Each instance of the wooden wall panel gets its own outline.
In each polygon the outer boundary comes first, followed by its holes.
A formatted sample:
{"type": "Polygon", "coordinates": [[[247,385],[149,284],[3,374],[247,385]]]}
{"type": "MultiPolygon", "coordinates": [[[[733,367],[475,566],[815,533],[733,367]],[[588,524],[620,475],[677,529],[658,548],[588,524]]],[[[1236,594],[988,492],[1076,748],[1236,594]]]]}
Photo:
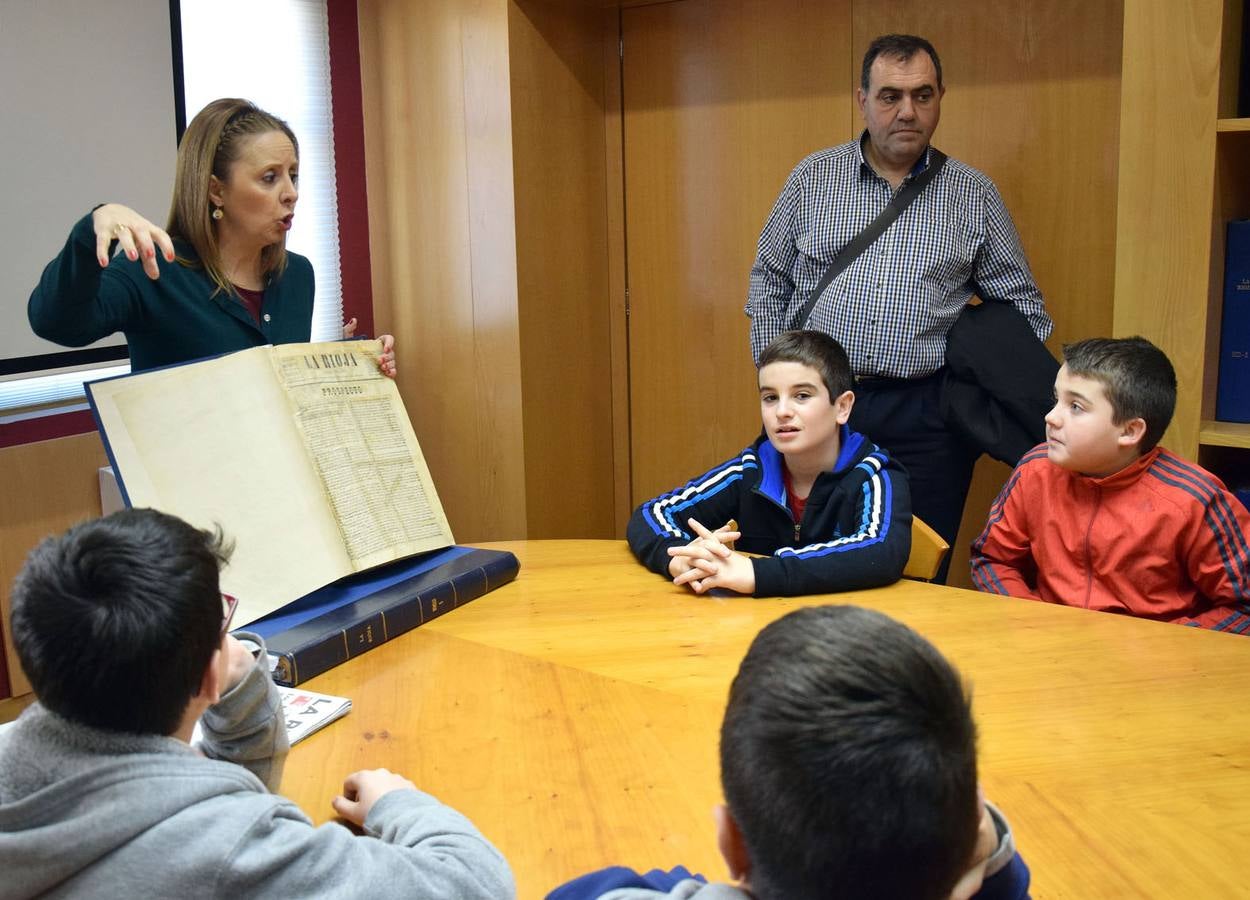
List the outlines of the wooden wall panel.
{"type": "Polygon", "coordinates": [[[1114,291],[1119,127],[1121,5],[1080,0],[1018,0],[981,6],[973,17],[965,6],[897,0],[890,3],[855,6],[855,46],[860,53],[876,35],[900,30],[923,35],[934,44],[942,59],[947,90],[934,143],[952,156],[985,172],[996,184],[1020,232],[1030,264],[1057,327],[1051,345],[1057,352],[1061,343],[1110,332],[1114,291]]]}
{"type": "Polygon", "coordinates": [[[605,123],[604,13],[596,9],[534,0],[513,0],[509,5],[509,47],[522,399],[523,403],[527,524],[529,538],[614,537],[625,522],[612,501],[615,462],[608,266],[607,157],[605,123]]]}
{"type": "Polygon", "coordinates": [[[810,3],[793,0],[684,0],[674,3],[622,10],[626,238],[628,250],[632,490],[635,503],[693,476],[743,447],[760,428],[755,373],[747,341],[749,321],[742,312],[759,231],[790,170],[806,154],[851,137],[847,112],[850,96],[849,2],[810,3]]]}
{"type": "Polygon", "coordinates": [[[12,647],[9,623],[11,586],[29,551],[43,538],[61,532],[74,523],[100,515],[98,467],[108,464],[99,436],[93,433],[0,449],[0,563],[0,619],[3,623],[5,657],[7,662],[11,693],[16,696],[30,691],[29,682],[21,671],[12,647]]]}
{"type": "Polygon", "coordinates": [[[1223,0],[1220,55],[1218,113],[1219,118],[1234,118],[1238,116],[1242,51],[1241,45],[1243,32],[1244,0],[1223,0]]]}
{"type": "Polygon", "coordinates": [[[1162,442],[1177,453],[1196,460],[1207,352],[1206,339],[1212,235],[1210,205],[1215,175],[1216,141],[1215,125],[1219,107],[1222,0],[1191,0],[1177,5],[1138,0],[1125,0],[1123,39],[1124,73],[1121,106],[1122,138],[1119,148],[1119,211],[1117,223],[1115,334],[1141,334],[1159,345],[1170,357],[1178,375],[1178,410],[1162,442]]]}
{"type": "Polygon", "coordinates": [[[458,541],[525,536],[526,516],[513,202],[507,0],[360,0],[359,19],[373,278],[377,329],[396,334],[399,386],[458,541]]]}

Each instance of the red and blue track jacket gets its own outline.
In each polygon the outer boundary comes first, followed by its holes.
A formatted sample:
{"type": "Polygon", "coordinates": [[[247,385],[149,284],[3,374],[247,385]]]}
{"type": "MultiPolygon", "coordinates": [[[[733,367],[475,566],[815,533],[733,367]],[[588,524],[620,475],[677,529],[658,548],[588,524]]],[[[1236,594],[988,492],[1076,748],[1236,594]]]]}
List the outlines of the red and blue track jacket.
{"type": "Polygon", "coordinates": [[[1232,632],[1250,633],[1250,512],[1208,471],[1157,447],[1117,473],[1103,478],[1084,477],[1050,462],[1043,444],[1024,455],[991,508],[986,529],[974,543],[971,566],[974,585],[985,591],[1232,632]]]}
{"type": "Polygon", "coordinates": [[[712,530],[735,518],[742,536],[735,549],[768,556],[753,559],[757,596],[788,596],[870,588],[898,581],[910,552],[912,514],[906,470],[865,437],[842,426],[840,455],[833,469],[819,475],[808,496],[801,522],[795,522],[787,504],[782,456],[763,435],[740,454],[677,489],[649,500],[636,509],[627,527],[627,541],[638,559],[652,571],[668,576],[668,547],[688,544],[694,537],[686,521],[693,517],[712,530]]]}

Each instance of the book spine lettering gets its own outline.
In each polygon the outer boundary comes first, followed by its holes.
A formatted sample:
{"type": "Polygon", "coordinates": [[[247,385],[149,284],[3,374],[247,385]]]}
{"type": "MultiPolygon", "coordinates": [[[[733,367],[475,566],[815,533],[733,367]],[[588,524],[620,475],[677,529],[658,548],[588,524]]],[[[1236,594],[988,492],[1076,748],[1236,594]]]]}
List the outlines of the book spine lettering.
{"type": "Polygon", "coordinates": [[[423,623],[437,617],[450,609],[454,607],[454,579],[424,592],[419,597],[422,619],[423,623]]]}
{"type": "Polygon", "coordinates": [[[274,673],[274,681],[283,686],[292,687],[387,640],[385,617],[379,613],[349,627],[330,633],[290,650],[279,653],[274,673]]]}
{"type": "Polygon", "coordinates": [[[386,631],[384,615],[379,613],[344,630],[344,636],[349,659],[359,655],[375,645],[386,641],[389,637],[386,631]]]}

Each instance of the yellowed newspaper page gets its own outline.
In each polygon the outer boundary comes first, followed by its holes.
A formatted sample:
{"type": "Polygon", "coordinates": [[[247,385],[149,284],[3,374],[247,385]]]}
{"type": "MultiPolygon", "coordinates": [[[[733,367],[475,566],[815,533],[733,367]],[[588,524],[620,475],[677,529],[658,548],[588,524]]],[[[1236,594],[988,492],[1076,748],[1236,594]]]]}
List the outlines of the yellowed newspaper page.
{"type": "Polygon", "coordinates": [[[232,559],[222,576],[223,589],[241,599],[234,624],[242,625],[353,571],[317,475],[306,454],[281,385],[274,376],[270,347],[261,347],[211,360],[93,384],[90,388],[119,474],[132,506],[157,508],[179,516],[202,528],[219,524],[236,545],[232,559]]]}
{"type": "Polygon", "coordinates": [[[359,571],[404,556],[451,545],[455,542],[395,383],[378,372],[379,341],[348,341],[331,343],[275,346],[272,357],[306,448],[338,523],[344,546],[354,568],[359,571]]]}

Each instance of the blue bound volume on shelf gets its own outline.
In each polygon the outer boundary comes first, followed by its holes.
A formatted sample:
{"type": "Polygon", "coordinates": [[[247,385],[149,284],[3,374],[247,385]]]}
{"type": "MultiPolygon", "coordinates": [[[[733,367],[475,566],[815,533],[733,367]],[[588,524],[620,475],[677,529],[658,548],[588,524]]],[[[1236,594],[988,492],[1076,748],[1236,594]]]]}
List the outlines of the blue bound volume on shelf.
{"type": "Polygon", "coordinates": [[[1250,220],[1236,220],[1228,222],[1225,261],[1225,283],[1220,341],[1220,350],[1216,408],[1216,419],[1229,422],[1250,422],[1250,220]]]}

